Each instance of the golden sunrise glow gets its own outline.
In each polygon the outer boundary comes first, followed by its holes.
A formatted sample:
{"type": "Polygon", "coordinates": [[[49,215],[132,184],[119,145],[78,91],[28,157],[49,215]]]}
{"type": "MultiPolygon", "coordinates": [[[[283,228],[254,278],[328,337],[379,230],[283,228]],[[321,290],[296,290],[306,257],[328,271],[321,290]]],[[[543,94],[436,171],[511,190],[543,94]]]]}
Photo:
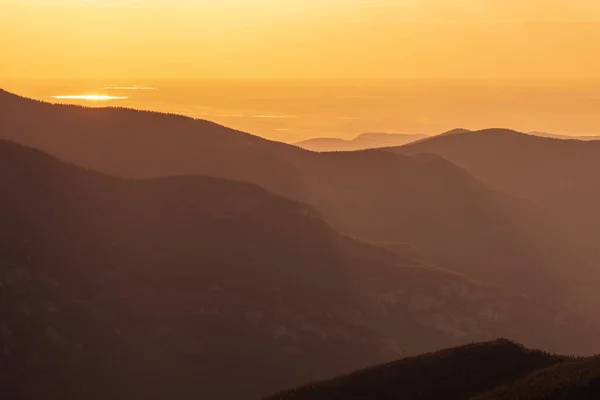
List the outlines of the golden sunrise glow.
{"type": "Polygon", "coordinates": [[[600,133],[597,116],[600,105],[600,54],[594,45],[600,42],[600,0],[77,0],[0,0],[0,88],[38,99],[92,106],[118,103],[119,106],[174,113],[205,119],[272,139],[293,142],[317,136],[353,138],[364,132],[436,133],[459,126],[477,129],[502,125],[524,131],[548,131],[561,134],[588,135],[600,133]]]}
{"type": "Polygon", "coordinates": [[[223,0],[0,0],[0,39],[1,55],[0,78],[174,78],[185,79],[246,78],[258,79],[319,78],[419,78],[552,79],[579,78],[600,78],[600,56],[592,44],[600,42],[600,1],[594,0],[223,0]]]}
{"type": "Polygon", "coordinates": [[[126,99],[129,97],[121,96],[98,95],[91,94],[89,95],[75,95],[55,96],[51,96],[56,99],[67,100],[76,100],[97,101],[105,101],[122,99],[126,99]]]}
{"type": "Polygon", "coordinates": [[[104,87],[101,89],[106,90],[155,90],[158,88],[153,87],[133,86],[107,86],[109,87],[104,87]]]}

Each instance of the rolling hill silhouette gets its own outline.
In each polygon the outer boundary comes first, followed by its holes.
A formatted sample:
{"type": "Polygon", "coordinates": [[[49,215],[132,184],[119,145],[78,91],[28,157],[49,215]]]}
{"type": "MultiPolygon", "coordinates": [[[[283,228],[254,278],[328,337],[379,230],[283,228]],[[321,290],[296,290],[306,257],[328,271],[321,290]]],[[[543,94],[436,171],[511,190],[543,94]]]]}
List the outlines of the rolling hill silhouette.
{"type": "Polygon", "coordinates": [[[580,359],[555,355],[543,352],[528,350],[524,346],[502,339],[493,342],[473,344],[406,359],[380,366],[328,381],[318,383],[272,396],[270,400],[296,399],[301,400],[368,400],[404,399],[493,400],[557,400],[561,399],[586,400],[596,399],[600,394],[600,358],[580,359]]]}
{"type": "MultiPolygon", "coordinates": [[[[546,205],[557,206],[567,209],[582,206],[567,202],[572,201],[583,201],[582,197],[591,195],[596,196],[600,184],[591,174],[600,163],[600,142],[594,141],[562,140],[538,137],[503,129],[491,129],[432,138],[414,144],[390,150],[402,154],[417,154],[426,153],[439,155],[465,169],[483,182],[499,190],[546,205]]],[[[597,197],[588,200],[595,202],[597,197]]]]}
{"type": "Polygon", "coordinates": [[[471,130],[462,128],[456,128],[442,133],[436,136],[445,136],[464,133],[471,132],[471,130]]]}
{"type": "Polygon", "coordinates": [[[338,138],[316,138],[303,141],[294,144],[294,145],[307,150],[320,152],[343,151],[352,151],[379,148],[399,146],[429,137],[427,135],[415,134],[401,134],[379,133],[364,133],[351,140],[347,140],[338,138]]]}
{"type": "Polygon", "coordinates": [[[577,264],[581,261],[562,245],[529,205],[489,189],[462,169],[439,157],[427,155],[404,156],[376,150],[339,153],[313,153],[288,145],[269,141],[208,122],[178,116],[113,108],[97,109],[42,103],[0,91],[0,106],[4,111],[0,117],[0,137],[43,150],[74,164],[122,177],[147,178],[194,174],[251,182],[276,194],[314,206],[327,222],[340,232],[373,242],[410,243],[421,260],[466,274],[479,280],[495,282],[536,297],[550,298],[567,306],[569,302],[560,296],[569,285],[564,266],[577,264]]]}
{"type": "Polygon", "coordinates": [[[110,398],[155,397],[236,399],[254,397],[395,358],[475,340],[507,335],[537,346],[582,353],[597,345],[598,333],[577,317],[565,315],[556,310],[496,286],[481,284],[453,273],[428,267],[341,235],[332,230],[312,207],[268,193],[255,185],[212,178],[187,176],[142,180],[116,178],[63,163],[44,153],[6,141],[0,141],[0,220],[0,310],[2,317],[0,336],[0,390],[10,398],[110,398]]]}
{"type": "MultiPolygon", "coordinates": [[[[596,175],[600,168],[600,141],[563,140],[537,137],[503,129],[491,129],[443,137],[435,137],[421,142],[389,150],[401,154],[415,154],[428,153],[438,155],[465,169],[488,186],[527,200],[547,213],[547,219],[557,226],[560,240],[572,248],[572,252],[578,254],[580,261],[571,266],[585,283],[595,286],[600,282],[600,272],[596,267],[600,261],[600,245],[596,238],[600,236],[600,215],[597,211],[600,203],[600,181],[596,175]]],[[[600,300],[596,296],[591,309],[600,305],[600,300]]],[[[588,291],[596,292],[592,286],[588,291]]]]}
{"type": "MultiPolygon", "coordinates": [[[[379,133],[364,133],[351,140],[336,138],[315,138],[295,143],[294,145],[307,150],[319,152],[352,151],[373,149],[400,146],[425,140],[433,136],[421,134],[401,134],[379,133]]],[[[439,136],[457,134],[471,131],[461,128],[457,128],[452,130],[441,133],[439,136]]]]}
{"type": "Polygon", "coordinates": [[[563,400],[567,399],[578,400],[592,400],[600,398],[600,357],[570,360],[537,371],[521,379],[490,391],[483,395],[475,397],[474,400],[502,400],[517,399],[548,400],[563,400]]]}

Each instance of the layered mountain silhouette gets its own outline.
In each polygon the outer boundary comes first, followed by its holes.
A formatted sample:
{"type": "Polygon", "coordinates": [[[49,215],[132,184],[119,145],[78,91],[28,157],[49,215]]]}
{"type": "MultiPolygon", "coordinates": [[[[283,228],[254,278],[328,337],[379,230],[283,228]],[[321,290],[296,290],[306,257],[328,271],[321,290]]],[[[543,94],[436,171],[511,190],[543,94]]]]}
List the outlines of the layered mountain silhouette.
{"type": "Polygon", "coordinates": [[[307,150],[320,152],[343,151],[352,151],[388,147],[399,146],[416,141],[427,138],[427,135],[415,134],[401,134],[379,133],[364,133],[351,140],[336,138],[315,138],[295,143],[296,146],[307,150]]]}
{"type": "MultiPolygon", "coordinates": [[[[352,151],[392,147],[400,146],[425,140],[433,136],[421,134],[401,134],[379,133],[364,133],[351,140],[336,138],[315,138],[295,143],[295,146],[311,151],[322,152],[347,151],[352,151]]],[[[439,136],[449,135],[470,132],[469,130],[461,128],[457,128],[439,134],[439,136]]]]}
{"type": "Polygon", "coordinates": [[[577,317],[493,285],[484,284],[418,262],[338,234],[325,223],[315,208],[274,195],[252,184],[205,177],[186,176],[141,180],[116,178],[66,164],[42,152],[0,140],[0,295],[0,392],[8,398],[92,399],[171,398],[203,398],[236,399],[256,397],[395,358],[472,341],[507,335],[536,346],[582,353],[597,345],[598,332],[577,317]]]}
{"type": "Polygon", "coordinates": [[[539,370],[529,376],[493,390],[483,395],[477,397],[473,400],[504,400],[526,398],[536,400],[548,399],[555,400],[571,399],[576,400],[591,400],[600,398],[600,356],[589,358],[569,360],[544,369],[539,370]]]}
{"type": "MultiPolygon", "coordinates": [[[[463,168],[490,187],[527,200],[537,208],[545,210],[548,221],[559,227],[561,241],[571,247],[580,257],[580,261],[571,266],[583,280],[595,286],[599,281],[600,244],[596,238],[600,236],[600,215],[597,208],[600,203],[600,180],[596,177],[600,167],[600,141],[565,140],[537,137],[505,129],[492,129],[428,139],[421,142],[389,150],[396,153],[408,155],[426,153],[438,155],[463,168]]],[[[599,304],[597,296],[593,308],[599,304]]]]}
{"type": "Polygon", "coordinates": [[[537,137],[505,129],[490,129],[445,136],[434,137],[408,146],[390,150],[402,154],[419,154],[423,153],[436,154],[467,170],[478,179],[494,188],[543,204],[562,208],[567,212],[584,205],[586,200],[593,204],[597,201],[599,182],[593,178],[594,169],[600,165],[600,142],[594,141],[565,140],[537,137]]]}
{"type": "MultiPolygon", "coordinates": [[[[487,187],[464,170],[438,156],[426,155],[397,155],[387,151],[373,150],[333,153],[315,153],[229,129],[209,122],[171,115],[112,108],[97,109],[51,104],[26,99],[0,91],[0,106],[4,111],[0,117],[0,137],[46,151],[69,162],[106,173],[131,178],[155,178],[176,175],[198,174],[254,183],[274,193],[313,206],[336,231],[394,249],[408,243],[419,260],[459,272],[482,281],[494,282],[534,297],[553,300],[568,307],[568,301],[561,296],[571,286],[564,265],[580,265],[579,254],[564,246],[556,233],[530,205],[487,187]]],[[[461,137],[460,132],[445,137],[461,137]]]]}
{"type": "Polygon", "coordinates": [[[406,359],[362,371],[336,379],[315,384],[273,396],[271,400],[295,399],[300,400],[384,400],[388,399],[509,400],[521,399],[536,400],[590,400],[600,397],[600,358],[577,358],[561,356],[528,349],[511,341],[501,339],[493,342],[473,344],[406,359]]]}

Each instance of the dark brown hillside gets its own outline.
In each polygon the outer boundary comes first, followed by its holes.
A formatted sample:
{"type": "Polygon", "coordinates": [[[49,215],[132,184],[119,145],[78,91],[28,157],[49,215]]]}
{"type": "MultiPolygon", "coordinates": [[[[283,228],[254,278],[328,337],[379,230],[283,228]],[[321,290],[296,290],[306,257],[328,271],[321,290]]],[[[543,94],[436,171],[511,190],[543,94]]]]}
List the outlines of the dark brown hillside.
{"type": "Polygon", "coordinates": [[[348,400],[424,399],[519,400],[592,400],[600,397],[600,361],[599,357],[583,358],[567,357],[529,349],[508,340],[501,339],[493,342],[473,344],[408,358],[357,372],[331,380],[316,383],[277,394],[268,399],[329,400],[341,399],[348,400]]]}
{"type": "Polygon", "coordinates": [[[311,207],[279,197],[250,184],[203,177],[175,177],[141,181],[115,178],[67,165],[39,151],[0,140],[0,268],[0,393],[9,398],[90,399],[156,397],[240,399],[252,398],[388,360],[472,341],[508,335],[533,345],[572,352],[583,352],[596,347],[597,332],[575,317],[564,314],[558,321],[559,310],[499,288],[426,266],[336,234],[311,207]]]}
{"type": "Polygon", "coordinates": [[[577,359],[547,367],[521,379],[490,391],[483,395],[474,398],[473,400],[592,400],[600,398],[600,356],[584,359],[577,359]]]}
{"type": "Polygon", "coordinates": [[[268,399],[329,400],[341,399],[348,400],[424,399],[519,400],[594,400],[600,397],[600,361],[599,357],[583,358],[566,357],[528,349],[510,341],[502,339],[493,342],[474,344],[409,358],[368,369],[327,381],[316,383],[277,394],[268,399]]]}
{"type": "Polygon", "coordinates": [[[567,362],[567,358],[530,350],[506,340],[498,340],[494,342],[475,344],[405,359],[351,374],[346,376],[282,393],[271,398],[273,400],[295,399],[302,400],[351,400],[434,399],[463,400],[526,376],[537,370],[567,362]]]}
{"type": "Polygon", "coordinates": [[[53,105],[16,96],[0,90],[0,135],[2,139],[10,140],[45,151],[75,164],[117,176],[139,178],[150,178],[192,174],[200,174],[252,182],[279,192],[298,190],[299,177],[289,156],[304,152],[295,147],[267,140],[221,126],[211,122],[174,115],[115,108],[91,108],[63,105],[53,105]]]}
{"type": "Polygon", "coordinates": [[[0,182],[4,195],[0,201],[0,213],[3,223],[0,229],[3,332],[2,336],[4,391],[12,398],[55,394],[58,399],[73,396],[80,398],[146,397],[154,393],[165,399],[170,395],[221,398],[241,398],[243,393],[257,395],[293,382],[345,370],[346,366],[368,363],[391,354],[373,329],[350,322],[335,310],[364,305],[341,268],[345,264],[335,244],[336,236],[311,208],[272,195],[252,185],[205,178],[174,178],[140,182],[121,180],[67,166],[39,152],[3,142],[0,147],[0,182]],[[226,384],[231,378],[239,382],[234,388],[226,384]]]}

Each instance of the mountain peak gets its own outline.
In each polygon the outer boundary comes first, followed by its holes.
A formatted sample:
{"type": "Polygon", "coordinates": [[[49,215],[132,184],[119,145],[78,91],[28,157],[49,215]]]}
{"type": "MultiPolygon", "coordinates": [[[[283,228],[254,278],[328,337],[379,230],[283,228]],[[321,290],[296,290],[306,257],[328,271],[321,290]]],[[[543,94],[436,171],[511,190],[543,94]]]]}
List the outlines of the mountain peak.
{"type": "Polygon", "coordinates": [[[442,136],[460,134],[465,133],[472,132],[471,130],[462,128],[456,128],[442,133],[437,136],[442,136]]]}
{"type": "Polygon", "coordinates": [[[487,129],[482,129],[477,131],[473,131],[471,132],[482,134],[516,134],[526,136],[526,134],[509,128],[485,128],[487,129]]]}

